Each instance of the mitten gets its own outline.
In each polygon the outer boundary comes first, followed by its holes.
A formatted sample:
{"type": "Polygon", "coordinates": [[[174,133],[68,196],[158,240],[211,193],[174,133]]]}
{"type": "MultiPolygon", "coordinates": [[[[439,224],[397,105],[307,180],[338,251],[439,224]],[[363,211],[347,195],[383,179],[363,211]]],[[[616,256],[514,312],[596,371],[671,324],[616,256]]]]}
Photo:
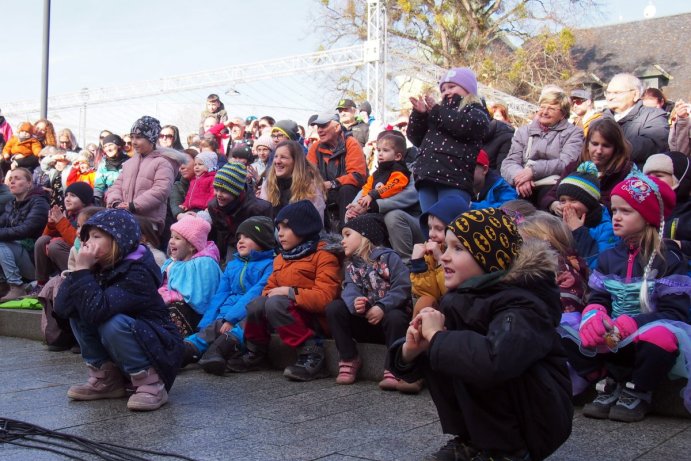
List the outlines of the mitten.
{"type": "Polygon", "coordinates": [[[595,347],[605,342],[605,335],[612,324],[612,320],[608,315],[605,307],[597,304],[593,304],[588,306],[584,309],[579,330],[579,336],[583,347],[590,348],[595,347]]]}
{"type": "Polygon", "coordinates": [[[634,333],[638,328],[637,322],[631,317],[627,315],[621,315],[615,319],[612,325],[618,329],[618,334],[621,340],[622,340],[634,333]]]}

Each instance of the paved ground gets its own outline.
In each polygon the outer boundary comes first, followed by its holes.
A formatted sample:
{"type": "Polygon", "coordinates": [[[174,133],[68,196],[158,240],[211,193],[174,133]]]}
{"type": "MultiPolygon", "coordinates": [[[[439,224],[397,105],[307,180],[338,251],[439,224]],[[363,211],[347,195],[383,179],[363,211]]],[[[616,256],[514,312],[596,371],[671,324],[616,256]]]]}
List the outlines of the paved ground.
{"type": "MultiPolygon", "coordinates": [[[[289,383],[276,371],[217,377],[205,374],[201,369],[186,370],[178,377],[170,397],[170,403],[158,411],[150,413],[132,413],[127,410],[125,399],[96,402],[70,402],[65,395],[68,385],[84,381],[85,369],[79,357],[68,352],[50,354],[39,342],[0,336],[0,418],[10,418],[85,437],[95,441],[108,441],[135,447],[174,452],[199,460],[413,460],[433,451],[445,442],[429,395],[407,396],[379,391],[374,382],[359,382],[352,386],[337,386],[331,378],[308,383],[289,383]]],[[[650,417],[638,425],[589,420],[578,414],[574,420],[573,435],[551,460],[587,460],[592,459],[631,460],[688,459],[691,448],[691,419],[650,417]]],[[[0,460],[42,460],[65,459],[57,455],[0,443],[0,460]]]]}

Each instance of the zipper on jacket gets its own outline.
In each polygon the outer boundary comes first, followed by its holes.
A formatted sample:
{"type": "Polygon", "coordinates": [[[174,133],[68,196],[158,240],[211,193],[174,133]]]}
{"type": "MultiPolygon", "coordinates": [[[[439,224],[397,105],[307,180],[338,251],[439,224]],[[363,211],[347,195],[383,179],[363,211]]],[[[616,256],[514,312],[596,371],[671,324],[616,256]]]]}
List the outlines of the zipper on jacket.
{"type": "Polygon", "coordinates": [[[507,315],[505,318],[504,323],[504,331],[506,332],[510,332],[512,328],[512,322],[513,318],[511,315],[507,315]]]}
{"type": "Polygon", "coordinates": [[[627,264],[626,281],[629,282],[631,281],[633,270],[633,265],[636,257],[640,251],[640,247],[634,250],[633,246],[629,246],[629,252],[627,264]]]}

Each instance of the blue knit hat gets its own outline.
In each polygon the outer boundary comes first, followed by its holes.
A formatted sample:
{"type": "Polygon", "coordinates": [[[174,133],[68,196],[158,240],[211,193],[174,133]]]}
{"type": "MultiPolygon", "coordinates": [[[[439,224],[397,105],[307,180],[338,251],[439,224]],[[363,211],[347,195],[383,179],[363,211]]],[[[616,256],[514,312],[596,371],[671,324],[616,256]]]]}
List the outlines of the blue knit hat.
{"type": "Polygon", "coordinates": [[[292,230],[298,237],[310,238],[318,235],[323,228],[323,219],[311,201],[307,200],[302,200],[290,204],[281,209],[275,219],[275,225],[282,223],[292,230]]]}
{"type": "Polygon", "coordinates": [[[222,168],[217,171],[213,183],[213,187],[226,191],[235,197],[238,197],[245,189],[247,174],[247,169],[244,164],[237,162],[230,162],[225,164],[222,168]]]}
{"type": "Polygon", "coordinates": [[[457,216],[469,210],[469,204],[460,198],[453,196],[447,196],[443,197],[419,217],[420,221],[421,229],[427,229],[428,225],[428,218],[430,215],[439,219],[446,226],[450,224],[457,216]]]}

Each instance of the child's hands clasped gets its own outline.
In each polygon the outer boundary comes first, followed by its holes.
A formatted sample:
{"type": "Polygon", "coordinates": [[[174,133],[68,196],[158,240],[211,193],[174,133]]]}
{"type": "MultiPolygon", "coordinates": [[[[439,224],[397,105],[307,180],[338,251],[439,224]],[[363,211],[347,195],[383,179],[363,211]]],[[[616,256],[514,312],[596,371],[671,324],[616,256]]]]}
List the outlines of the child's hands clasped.
{"type": "Polygon", "coordinates": [[[384,312],[379,306],[375,305],[368,310],[365,314],[366,318],[371,325],[378,325],[384,317],[384,312]]]}
{"type": "Polygon", "coordinates": [[[360,314],[361,315],[365,313],[367,309],[368,303],[369,303],[367,298],[363,296],[361,296],[354,299],[354,309],[356,314],[360,314]]]}
{"type": "Polygon", "coordinates": [[[416,317],[410,323],[406,335],[406,340],[402,349],[403,359],[408,362],[412,361],[419,355],[429,349],[429,344],[432,338],[437,332],[445,330],[445,317],[442,313],[431,307],[426,307],[420,311],[416,317]]]}
{"type": "Polygon", "coordinates": [[[272,289],[268,291],[267,296],[270,297],[282,295],[285,296],[289,296],[290,294],[290,287],[287,287],[283,286],[281,287],[277,287],[272,289]]]}

